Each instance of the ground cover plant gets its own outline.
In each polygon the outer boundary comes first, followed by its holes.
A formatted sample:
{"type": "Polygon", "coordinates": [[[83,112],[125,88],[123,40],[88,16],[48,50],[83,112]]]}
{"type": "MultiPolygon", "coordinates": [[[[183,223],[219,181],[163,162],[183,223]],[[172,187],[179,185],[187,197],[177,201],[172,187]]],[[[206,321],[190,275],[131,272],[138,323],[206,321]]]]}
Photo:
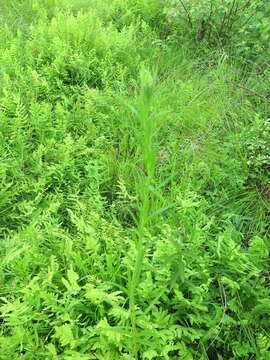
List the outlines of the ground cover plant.
{"type": "Polygon", "coordinates": [[[267,20],[270,9],[267,1],[205,1],[202,7],[198,1],[130,0],[19,0],[0,2],[0,283],[0,359],[49,360],[128,359],[132,360],[191,359],[227,360],[270,359],[269,241],[270,181],[269,65],[266,58],[270,27],[267,20]],[[245,26],[240,23],[240,12],[244,14],[245,26]]]}

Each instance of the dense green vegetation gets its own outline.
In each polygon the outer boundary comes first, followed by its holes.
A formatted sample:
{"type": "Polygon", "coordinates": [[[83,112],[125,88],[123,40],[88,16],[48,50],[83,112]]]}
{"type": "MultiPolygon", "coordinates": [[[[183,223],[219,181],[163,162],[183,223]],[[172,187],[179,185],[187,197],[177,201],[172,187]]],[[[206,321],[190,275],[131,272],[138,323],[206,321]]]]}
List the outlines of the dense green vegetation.
{"type": "Polygon", "coordinates": [[[270,113],[268,47],[270,32],[268,1],[206,0],[167,1],[163,0],[0,0],[0,258],[0,360],[69,360],[128,360],[195,359],[202,360],[255,359],[268,360],[270,356],[270,271],[269,248],[270,178],[270,113]]]}

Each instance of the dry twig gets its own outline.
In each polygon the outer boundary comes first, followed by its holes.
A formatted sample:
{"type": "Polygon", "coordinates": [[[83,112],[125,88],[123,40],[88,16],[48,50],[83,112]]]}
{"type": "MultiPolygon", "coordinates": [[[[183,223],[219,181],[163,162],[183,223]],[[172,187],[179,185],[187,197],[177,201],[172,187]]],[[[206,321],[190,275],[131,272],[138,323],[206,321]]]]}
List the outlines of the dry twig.
{"type": "Polygon", "coordinates": [[[269,99],[265,96],[259,93],[258,93],[252,89],[249,88],[245,86],[235,82],[232,82],[232,84],[239,88],[240,88],[248,92],[253,95],[258,97],[269,104],[270,104],[270,99],[269,99]]]}

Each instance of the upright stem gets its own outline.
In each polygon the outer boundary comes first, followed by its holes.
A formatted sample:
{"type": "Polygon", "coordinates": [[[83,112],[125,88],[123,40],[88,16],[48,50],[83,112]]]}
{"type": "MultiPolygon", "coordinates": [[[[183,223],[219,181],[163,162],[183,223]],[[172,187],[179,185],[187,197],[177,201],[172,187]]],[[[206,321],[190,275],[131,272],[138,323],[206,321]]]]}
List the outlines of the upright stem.
{"type": "Polygon", "coordinates": [[[137,188],[138,204],[138,217],[135,266],[130,280],[129,289],[129,305],[130,307],[132,330],[133,328],[134,354],[136,360],[138,357],[138,337],[136,321],[136,289],[140,281],[145,251],[144,238],[145,240],[145,231],[149,221],[149,217],[151,212],[153,199],[151,192],[155,171],[155,152],[153,140],[154,130],[154,122],[150,115],[151,98],[153,89],[151,76],[148,72],[142,71],[141,74],[141,98],[140,111],[138,116],[139,124],[139,141],[140,153],[142,160],[142,165],[144,169],[142,173],[143,175],[138,178],[137,188]]]}

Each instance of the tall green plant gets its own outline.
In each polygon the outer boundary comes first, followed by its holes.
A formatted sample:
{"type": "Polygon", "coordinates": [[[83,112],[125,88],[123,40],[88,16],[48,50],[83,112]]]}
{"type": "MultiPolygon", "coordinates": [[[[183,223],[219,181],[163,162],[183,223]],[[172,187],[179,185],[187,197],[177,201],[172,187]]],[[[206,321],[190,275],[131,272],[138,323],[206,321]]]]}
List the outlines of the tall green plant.
{"type": "Polygon", "coordinates": [[[136,222],[137,226],[136,235],[136,249],[134,269],[129,284],[129,299],[132,325],[133,329],[134,343],[134,354],[137,359],[138,355],[136,312],[136,292],[140,279],[142,269],[142,265],[145,252],[145,233],[149,224],[150,216],[153,209],[155,184],[154,183],[155,176],[156,150],[154,139],[155,129],[155,124],[154,119],[151,113],[151,107],[154,88],[154,83],[150,72],[142,68],[140,75],[141,92],[140,93],[140,101],[137,111],[133,107],[133,111],[138,122],[138,126],[135,134],[137,138],[140,160],[138,170],[138,176],[136,185],[137,201],[137,217],[136,222]]]}

